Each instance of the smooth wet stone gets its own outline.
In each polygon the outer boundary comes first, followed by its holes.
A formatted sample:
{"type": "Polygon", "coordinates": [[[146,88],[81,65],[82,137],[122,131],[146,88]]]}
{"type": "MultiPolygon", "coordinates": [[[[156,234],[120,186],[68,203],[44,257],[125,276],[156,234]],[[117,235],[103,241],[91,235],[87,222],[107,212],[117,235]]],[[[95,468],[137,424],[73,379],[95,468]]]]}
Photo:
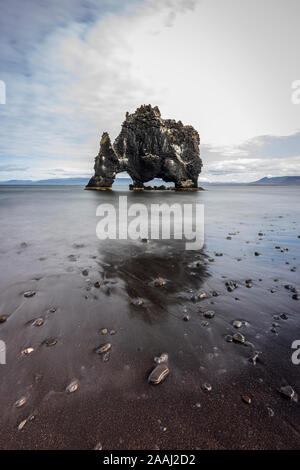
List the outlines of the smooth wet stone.
{"type": "Polygon", "coordinates": [[[57,309],[55,308],[57,307],[52,307],[48,310],[50,314],[51,313],[55,313],[57,309]]]}
{"type": "Polygon", "coordinates": [[[189,316],[188,314],[184,316],[183,319],[183,320],[187,322],[188,321],[189,321],[191,317],[190,318],[190,314],[189,316]]]}
{"type": "Polygon", "coordinates": [[[199,294],[198,295],[199,300],[205,299],[207,296],[208,295],[204,292],[202,292],[199,294]]]}
{"type": "Polygon", "coordinates": [[[68,393],[72,393],[76,391],[79,387],[79,381],[76,379],[70,383],[66,388],[66,392],[68,393]]]}
{"type": "Polygon", "coordinates": [[[34,291],[27,291],[24,293],[24,297],[27,298],[29,298],[35,296],[36,294],[36,292],[34,291]]]}
{"type": "Polygon", "coordinates": [[[259,351],[255,351],[252,357],[249,358],[249,362],[250,362],[254,365],[256,365],[258,358],[259,360],[259,356],[260,352],[259,351]]]}
{"type": "Polygon", "coordinates": [[[106,343],[106,344],[101,345],[96,349],[96,353],[101,355],[105,353],[111,349],[111,345],[110,343],[106,343]]]}
{"type": "Polygon", "coordinates": [[[155,384],[156,385],[164,381],[165,379],[169,374],[169,370],[168,366],[164,363],[160,363],[153,369],[148,378],[148,382],[151,384],[155,384]]]}
{"type": "Polygon", "coordinates": [[[288,316],[284,313],[282,313],[281,315],[280,313],[280,318],[284,320],[288,320],[288,316]]]}
{"type": "Polygon", "coordinates": [[[24,396],[22,397],[15,402],[14,406],[18,408],[22,407],[27,401],[27,398],[28,397],[24,396]]]}
{"type": "Polygon", "coordinates": [[[243,335],[240,333],[235,333],[233,336],[233,340],[238,343],[245,343],[245,339],[244,335],[243,335]]]}
{"type": "Polygon", "coordinates": [[[104,362],[108,362],[110,358],[110,351],[106,351],[108,352],[102,354],[102,361],[104,362]]]}
{"type": "Polygon", "coordinates": [[[168,360],[168,354],[166,353],[162,353],[159,357],[155,357],[154,360],[155,363],[157,364],[166,363],[168,360]]]}
{"type": "Polygon", "coordinates": [[[262,254],[259,252],[255,252],[254,255],[256,256],[260,256],[262,254]]]}
{"type": "Polygon", "coordinates": [[[215,297],[219,296],[219,293],[216,291],[212,291],[212,296],[215,297]]]}
{"type": "Polygon", "coordinates": [[[45,343],[47,347],[51,347],[57,344],[57,339],[55,338],[50,338],[46,340],[45,343]]]}
{"type": "Polygon", "coordinates": [[[293,294],[292,299],[295,300],[299,300],[300,299],[299,294],[293,294]]]}
{"type": "Polygon", "coordinates": [[[204,317],[207,318],[211,319],[212,318],[215,316],[215,312],[213,311],[207,311],[204,313],[204,317]]]}
{"type": "Polygon", "coordinates": [[[166,281],[163,278],[159,277],[158,278],[154,280],[154,286],[157,287],[161,287],[165,285],[166,285],[166,281]]]}
{"type": "Polygon", "coordinates": [[[34,353],[34,348],[30,347],[27,348],[23,350],[22,350],[21,354],[24,355],[28,355],[32,353],[33,351],[34,353]]]}
{"type": "Polygon", "coordinates": [[[101,282],[97,281],[94,283],[94,287],[96,288],[100,288],[100,283],[101,282]]]}
{"type": "Polygon", "coordinates": [[[289,270],[292,272],[296,272],[296,267],[294,267],[289,270]]]}
{"type": "Polygon", "coordinates": [[[231,292],[235,290],[238,286],[237,287],[237,283],[238,282],[230,280],[232,281],[226,281],[225,285],[226,285],[228,292],[231,292]]]}
{"type": "Polygon", "coordinates": [[[250,405],[252,400],[251,399],[249,396],[244,395],[240,398],[242,398],[243,402],[249,405],[250,405]]]}
{"type": "Polygon", "coordinates": [[[285,386],[282,386],[280,389],[280,393],[285,397],[292,400],[295,396],[295,392],[293,388],[289,385],[285,386]]]}
{"type": "Polygon", "coordinates": [[[44,323],[44,319],[41,317],[37,318],[33,323],[33,326],[37,326],[39,327],[43,325],[44,323]]]}
{"type": "Polygon", "coordinates": [[[212,387],[211,384],[207,383],[204,383],[202,386],[202,390],[206,392],[208,392],[212,391],[212,387]]]}
{"type": "Polygon", "coordinates": [[[225,340],[228,342],[233,342],[233,337],[230,335],[226,335],[225,340]]]}
{"type": "Polygon", "coordinates": [[[253,286],[252,282],[246,282],[246,287],[248,288],[252,288],[253,286]]]}
{"type": "Polygon", "coordinates": [[[277,292],[276,288],[271,288],[270,291],[272,293],[276,293],[277,292]]]}
{"type": "Polygon", "coordinates": [[[241,328],[243,325],[242,321],[238,320],[234,320],[232,323],[232,325],[236,328],[241,328]]]}
{"type": "Polygon", "coordinates": [[[21,431],[23,429],[27,422],[27,418],[21,422],[18,426],[18,430],[21,431]]]}
{"type": "Polygon", "coordinates": [[[88,269],[84,269],[83,271],[82,269],[82,274],[83,276],[87,276],[89,273],[88,269]]]}
{"type": "Polygon", "coordinates": [[[6,322],[7,318],[7,316],[3,315],[4,316],[0,316],[0,323],[2,323],[6,322]]]}
{"type": "Polygon", "coordinates": [[[138,306],[142,306],[144,302],[143,301],[141,298],[135,298],[137,299],[132,299],[131,302],[133,305],[138,306]]]}
{"type": "Polygon", "coordinates": [[[100,331],[102,335],[106,335],[108,333],[108,329],[106,328],[102,328],[100,331]]]}
{"type": "Polygon", "coordinates": [[[99,451],[103,449],[101,442],[98,442],[95,446],[93,450],[99,451]]]}

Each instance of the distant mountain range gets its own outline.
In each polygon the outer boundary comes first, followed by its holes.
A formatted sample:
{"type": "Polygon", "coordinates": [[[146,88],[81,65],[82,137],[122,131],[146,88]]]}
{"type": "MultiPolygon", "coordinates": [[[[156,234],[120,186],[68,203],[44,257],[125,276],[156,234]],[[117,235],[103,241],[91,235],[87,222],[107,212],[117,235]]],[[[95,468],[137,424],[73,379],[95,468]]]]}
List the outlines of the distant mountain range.
{"type": "MultiPolygon", "coordinates": [[[[16,180],[0,181],[0,185],[81,185],[83,186],[87,184],[90,178],[80,177],[74,177],[72,178],[60,178],[40,180],[36,181],[30,180],[16,180]]],[[[240,184],[263,185],[300,185],[300,176],[284,176],[282,177],[270,177],[272,178],[265,177],[257,181],[249,183],[212,183],[198,181],[200,186],[210,184],[240,184]]],[[[129,185],[133,181],[129,178],[123,177],[125,178],[116,178],[115,182],[120,185],[120,184],[129,185]]],[[[158,185],[163,184],[169,184],[157,179],[154,184],[158,185]]]]}
{"type": "Polygon", "coordinates": [[[300,176],[284,176],[280,177],[265,177],[255,182],[254,182],[250,184],[259,185],[300,185],[300,176]]]}

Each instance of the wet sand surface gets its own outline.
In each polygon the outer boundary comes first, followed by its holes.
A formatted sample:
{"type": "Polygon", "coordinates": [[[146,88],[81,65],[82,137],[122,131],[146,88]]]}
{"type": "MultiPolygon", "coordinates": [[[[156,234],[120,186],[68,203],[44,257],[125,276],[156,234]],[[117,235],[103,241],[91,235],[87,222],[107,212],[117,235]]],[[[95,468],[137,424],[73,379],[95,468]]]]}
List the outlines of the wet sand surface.
{"type": "Polygon", "coordinates": [[[300,416],[297,396],[290,400],[278,393],[281,386],[290,385],[297,394],[300,389],[300,366],[292,363],[292,342],[300,339],[300,301],[294,298],[300,286],[299,263],[300,234],[299,187],[267,187],[210,185],[205,192],[189,193],[158,192],[132,193],[119,189],[108,193],[85,191],[80,187],[0,187],[1,244],[0,249],[0,316],[8,317],[0,326],[0,339],[7,343],[6,365],[0,365],[0,449],[93,449],[100,441],[104,449],[300,449],[300,416]],[[121,240],[99,241],[96,236],[96,209],[99,203],[117,203],[120,195],[128,195],[128,203],[197,202],[205,204],[205,245],[202,251],[186,251],[181,240],[140,242],[121,240]],[[158,386],[148,384],[147,377],[155,365],[154,357],[167,352],[170,375],[158,386]],[[245,343],[227,342],[226,335],[244,334],[245,343]],[[106,343],[112,344],[108,355],[99,355],[94,350],[106,343]],[[69,394],[65,388],[76,379],[78,388],[69,394]],[[153,283],[159,276],[167,282],[158,288],[153,283]],[[226,284],[230,280],[238,286],[229,293],[226,284]],[[236,319],[243,323],[240,329],[231,325],[236,319]],[[36,295],[26,298],[23,293],[32,290],[36,295]],[[256,366],[250,359],[259,351],[256,366]],[[26,402],[18,407],[16,401],[24,397],[26,402]],[[206,311],[214,311],[214,318],[207,318],[206,311]],[[21,354],[28,348],[34,348],[30,354],[21,354]],[[42,317],[41,326],[32,323],[42,317]],[[197,298],[205,291],[206,298],[197,298]]]}

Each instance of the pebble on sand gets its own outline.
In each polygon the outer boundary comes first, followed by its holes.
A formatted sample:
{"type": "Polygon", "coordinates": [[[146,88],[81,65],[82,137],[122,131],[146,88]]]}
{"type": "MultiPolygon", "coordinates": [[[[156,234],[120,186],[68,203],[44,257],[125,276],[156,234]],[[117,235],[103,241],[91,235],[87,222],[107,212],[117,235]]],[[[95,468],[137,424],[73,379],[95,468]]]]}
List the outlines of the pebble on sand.
{"type": "Polygon", "coordinates": [[[212,386],[208,383],[204,383],[202,386],[202,390],[206,392],[210,392],[212,390],[212,386]]]}
{"type": "Polygon", "coordinates": [[[0,323],[4,323],[7,319],[7,316],[3,315],[4,316],[0,316],[0,323]]]}
{"type": "Polygon", "coordinates": [[[16,401],[14,405],[15,405],[16,408],[20,408],[21,407],[27,402],[27,398],[24,396],[22,397],[16,401]]]}
{"type": "Polygon", "coordinates": [[[53,346],[57,344],[57,339],[55,338],[50,338],[46,340],[45,343],[47,347],[49,347],[53,346]]]}
{"type": "Polygon", "coordinates": [[[204,317],[210,319],[211,319],[215,316],[215,312],[213,311],[207,311],[204,313],[204,317]]]}
{"type": "Polygon", "coordinates": [[[36,292],[34,291],[27,291],[24,293],[24,297],[27,298],[29,298],[35,296],[36,294],[36,292]]]}
{"type": "Polygon", "coordinates": [[[160,287],[166,285],[166,281],[161,277],[158,277],[158,278],[154,280],[154,286],[156,287],[160,287]]]}
{"type": "Polygon", "coordinates": [[[188,314],[184,316],[183,319],[183,320],[187,322],[188,321],[189,321],[191,317],[190,318],[190,314],[189,316],[188,314]]]}
{"type": "Polygon", "coordinates": [[[289,385],[285,386],[282,386],[280,389],[280,393],[286,398],[291,399],[291,400],[295,398],[295,392],[293,388],[289,385]]]}
{"type": "Polygon", "coordinates": [[[18,426],[18,430],[21,431],[23,429],[27,422],[27,418],[21,422],[18,426]]]}
{"type": "Polygon", "coordinates": [[[110,343],[106,343],[106,344],[101,345],[96,349],[96,353],[100,355],[105,353],[111,349],[111,345],[110,343]]]}
{"type": "Polygon", "coordinates": [[[250,405],[252,400],[251,399],[249,396],[244,395],[240,398],[242,398],[243,402],[249,405],[250,405]]]}
{"type": "Polygon", "coordinates": [[[242,321],[238,320],[234,320],[232,323],[233,327],[237,328],[237,329],[242,327],[243,325],[242,321]]]}
{"type": "Polygon", "coordinates": [[[98,451],[103,449],[101,442],[98,442],[95,446],[93,450],[97,450],[98,451]]]}
{"type": "Polygon", "coordinates": [[[233,336],[233,340],[238,343],[245,343],[245,339],[244,335],[243,335],[240,333],[235,333],[233,336]]]}
{"type": "Polygon", "coordinates": [[[32,353],[33,351],[34,353],[34,348],[30,347],[27,348],[23,350],[22,350],[21,354],[24,355],[28,355],[32,353]]]}
{"type": "Polygon", "coordinates": [[[44,323],[44,319],[41,317],[37,318],[33,323],[33,326],[38,326],[38,327],[43,325],[44,323]]]}
{"type": "Polygon", "coordinates": [[[72,393],[76,391],[78,389],[79,385],[79,381],[76,379],[72,381],[66,388],[66,392],[68,393],[72,393]]]}
{"type": "Polygon", "coordinates": [[[100,331],[102,335],[106,335],[108,333],[108,329],[106,328],[102,328],[100,331]]]}
{"type": "Polygon", "coordinates": [[[167,353],[163,353],[158,357],[154,357],[154,362],[157,364],[166,363],[168,360],[168,355],[167,353]]]}
{"type": "Polygon", "coordinates": [[[259,360],[259,356],[260,352],[259,351],[255,351],[253,355],[253,357],[252,355],[249,359],[249,363],[250,362],[254,365],[256,365],[258,358],[259,360]]]}
{"type": "Polygon", "coordinates": [[[141,298],[135,298],[137,299],[132,299],[131,302],[132,305],[137,306],[142,306],[144,302],[143,301],[141,298]]]}
{"type": "Polygon", "coordinates": [[[168,374],[169,374],[169,370],[168,366],[164,363],[160,363],[162,364],[159,364],[153,369],[148,378],[148,382],[151,384],[152,384],[156,385],[164,381],[168,374]]]}
{"type": "Polygon", "coordinates": [[[233,280],[229,281],[226,281],[225,285],[226,285],[228,292],[231,292],[235,290],[238,286],[236,281],[232,281],[233,280]]]}

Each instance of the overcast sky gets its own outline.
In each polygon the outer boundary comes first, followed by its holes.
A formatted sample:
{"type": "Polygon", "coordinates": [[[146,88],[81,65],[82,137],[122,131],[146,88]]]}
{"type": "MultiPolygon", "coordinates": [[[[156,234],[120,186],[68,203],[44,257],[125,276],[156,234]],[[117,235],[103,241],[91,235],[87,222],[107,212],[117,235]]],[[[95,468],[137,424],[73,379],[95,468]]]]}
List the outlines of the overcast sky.
{"type": "Polygon", "coordinates": [[[300,104],[292,104],[292,83],[300,79],[300,0],[105,0],[0,0],[0,79],[6,83],[6,105],[0,104],[0,180],[82,176],[91,176],[94,157],[98,152],[101,133],[107,130],[115,139],[127,111],[132,112],[141,104],[159,105],[163,118],[173,118],[194,126],[200,134],[204,169],[199,179],[209,181],[252,181],[262,176],[300,175],[300,104]]]}

